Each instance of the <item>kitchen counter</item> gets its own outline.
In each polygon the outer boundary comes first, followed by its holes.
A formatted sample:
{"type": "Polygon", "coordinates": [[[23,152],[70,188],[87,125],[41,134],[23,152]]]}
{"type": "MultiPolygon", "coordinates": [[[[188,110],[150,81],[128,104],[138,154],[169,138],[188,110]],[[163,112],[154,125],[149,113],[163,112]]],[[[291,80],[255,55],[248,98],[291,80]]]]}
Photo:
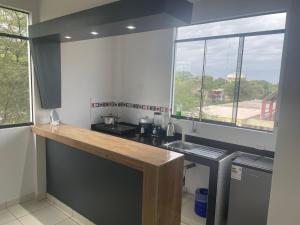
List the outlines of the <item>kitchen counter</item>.
{"type": "Polygon", "coordinates": [[[170,151],[166,151],[161,149],[140,143],[130,141],[117,137],[76,127],[68,125],[61,125],[57,127],[48,124],[44,125],[32,126],[32,131],[36,134],[76,148],[79,148],[90,153],[103,157],[134,168],[141,169],[146,166],[151,166],[160,167],[172,161],[183,157],[184,155],[170,151]]]}
{"type": "MultiPolygon", "coordinates": [[[[97,224],[108,223],[112,225],[120,223],[117,218],[123,216],[131,224],[154,225],[179,225],[181,208],[183,163],[184,159],[182,154],[177,153],[151,146],[117,137],[67,125],[62,125],[55,127],[48,124],[32,126],[32,131],[37,135],[46,138],[47,142],[47,180],[48,192],[56,197],[66,204],[78,211],[93,221],[97,224]],[[63,181],[67,187],[71,183],[80,186],[81,190],[97,191],[92,189],[97,186],[96,182],[100,182],[99,188],[103,188],[103,193],[96,193],[100,204],[106,204],[105,199],[110,195],[117,201],[123,201],[117,198],[119,192],[119,197],[125,199],[122,203],[124,212],[113,212],[114,208],[108,213],[115,213],[104,221],[108,208],[103,206],[102,218],[97,215],[102,213],[99,209],[94,210],[94,214],[90,213],[94,209],[89,207],[95,206],[98,202],[82,202],[85,196],[86,192],[82,193],[76,190],[80,188],[65,188],[62,184],[63,181]],[[121,179],[128,177],[123,184],[107,176],[111,171],[103,171],[112,168],[112,173],[121,179]],[[99,181],[94,179],[89,187],[90,180],[86,179],[87,176],[92,176],[99,173],[99,181]],[[130,211],[130,204],[136,200],[135,206],[142,205],[142,207],[136,207],[137,212],[130,211]],[[124,215],[127,210],[135,216],[136,221],[132,222],[129,219],[134,217],[124,215]],[[114,187],[109,188],[109,184],[105,190],[102,184],[106,182],[114,184],[114,187]],[[131,190],[141,185],[141,190],[137,189],[135,192],[131,190]],[[132,179],[135,185],[125,183],[132,179]],[[83,176],[80,178],[73,178],[78,174],[83,176]],[[141,215],[139,215],[138,208],[142,208],[141,215]],[[75,182],[85,179],[85,182],[77,183],[75,182]],[[105,168],[99,168],[97,167],[105,164],[105,168]],[[130,196],[129,200],[126,194],[126,190],[130,196]],[[72,173],[72,167],[77,173],[72,173]],[[98,163],[94,163],[98,160],[103,160],[98,163]],[[81,174],[84,169],[85,173],[81,174]],[[125,170],[126,174],[122,174],[125,170]],[[99,196],[103,196],[100,200],[99,196]],[[140,222],[137,221],[141,217],[140,222]],[[140,194],[143,196],[136,196],[140,194]]],[[[95,201],[92,196],[88,196],[93,201],[95,201]]],[[[112,205],[111,201],[108,205],[112,205]]]]}

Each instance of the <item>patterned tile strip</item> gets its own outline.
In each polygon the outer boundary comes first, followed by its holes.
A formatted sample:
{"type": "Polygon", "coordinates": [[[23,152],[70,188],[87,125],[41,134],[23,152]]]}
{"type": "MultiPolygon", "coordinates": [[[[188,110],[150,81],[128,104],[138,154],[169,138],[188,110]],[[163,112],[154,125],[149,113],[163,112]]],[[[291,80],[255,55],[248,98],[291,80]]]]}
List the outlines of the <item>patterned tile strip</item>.
{"type": "Polygon", "coordinates": [[[166,113],[169,112],[169,107],[153,106],[149,105],[135,104],[131,103],[117,102],[119,103],[113,102],[102,102],[100,103],[91,103],[91,107],[94,108],[111,107],[121,107],[128,108],[139,109],[147,111],[151,111],[166,112],[166,113]]]}

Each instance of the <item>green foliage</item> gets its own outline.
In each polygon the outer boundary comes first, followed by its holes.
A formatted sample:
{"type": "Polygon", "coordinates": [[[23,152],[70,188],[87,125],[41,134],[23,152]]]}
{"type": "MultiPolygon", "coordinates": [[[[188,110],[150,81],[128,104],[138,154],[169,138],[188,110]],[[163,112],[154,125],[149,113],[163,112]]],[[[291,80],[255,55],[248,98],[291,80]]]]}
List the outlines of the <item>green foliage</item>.
{"type": "MultiPolygon", "coordinates": [[[[187,72],[179,72],[176,74],[175,85],[175,99],[174,104],[175,106],[179,104],[182,105],[182,112],[186,111],[191,112],[195,111],[195,108],[199,107],[200,103],[201,95],[201,77],[192,75],[191,73],[187,72]]],[[[199,116],[199,111],[198,114],[199,116]]]]}
{"type": "MultiPolygon", "coordinates": [[[[201,98],[201,86],[202,82],[201,80],[201,76],[196,76],[188,72],[177,72],[175,79],[175,105],[180,104],[182,105],[183,111],[190,112],[196,114],[197,109],[199,115],[199,109],[201,98]]],[[[203,95],[204,105],[212,105],[228,103],[232,103],[234,98],[235,81],[228,81],[222,78],[216,78],[216,79],[212,76],[206,75],[203,80],[203,95]],[[211,96],[211,91],[218,89],[224,89],[224,97],[223,101],[216,102],[212,101],[211,96]]],[[[263,80],[251,80],[241,79],[240,88],[240,92],[239,101],[246,101],[258,99],[261,100],[266,97],[276,92],[279,86],[263,80]]]]}
{"type": "MultiPolygon", "coordinates": [[[[29,75],[28,72],[28,41],[12,38],[0,37],[0,124],[7,124],[24,123],[30,121],[29,75]]],[[[27,35],[27,14],[22,13],[0,8],[0,32],[19,35],[27,35]]]]}

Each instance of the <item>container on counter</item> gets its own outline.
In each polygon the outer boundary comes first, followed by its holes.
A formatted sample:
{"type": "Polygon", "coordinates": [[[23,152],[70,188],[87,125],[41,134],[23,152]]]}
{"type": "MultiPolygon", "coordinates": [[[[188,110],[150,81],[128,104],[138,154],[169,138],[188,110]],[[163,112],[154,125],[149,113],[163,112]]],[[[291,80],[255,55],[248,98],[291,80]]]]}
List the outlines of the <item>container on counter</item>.
{"type": "Polygon", "coordinates": [[[177,104],[176,107],[176,118],[179,119],[181,118],[182,114],[182,105],[181,104],[177,104]]]}

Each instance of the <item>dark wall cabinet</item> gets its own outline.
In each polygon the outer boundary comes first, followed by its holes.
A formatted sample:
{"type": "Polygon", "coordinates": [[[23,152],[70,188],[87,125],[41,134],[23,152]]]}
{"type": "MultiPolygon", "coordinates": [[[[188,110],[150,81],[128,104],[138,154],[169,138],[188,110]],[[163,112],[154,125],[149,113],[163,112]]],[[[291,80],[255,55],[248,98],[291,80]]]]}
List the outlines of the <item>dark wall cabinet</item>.
{"type": "Polygon", "coordinates": [[[52,36],[48,37],[31,39],[30,42],[35,74],[37,81],[41,102],[42,108],[47,109],[61,108],[61,53],[60,42],[57,36],[52,36]]]}

